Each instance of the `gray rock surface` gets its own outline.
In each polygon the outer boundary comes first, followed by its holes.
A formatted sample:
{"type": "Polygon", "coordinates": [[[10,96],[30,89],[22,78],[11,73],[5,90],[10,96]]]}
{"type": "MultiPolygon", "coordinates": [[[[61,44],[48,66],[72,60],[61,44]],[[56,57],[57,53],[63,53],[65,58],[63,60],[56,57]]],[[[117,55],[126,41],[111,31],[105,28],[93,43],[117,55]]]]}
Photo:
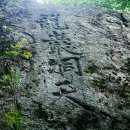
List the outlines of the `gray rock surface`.
{"type": "MultiPolygon", "coordinates": [[[[30,130],[130,130],[130,83],[129,85],[130,77],[130,60],[130,15],[99,8],[77,9],[72,9],[65,7],[54,7],[50,5],[41,5],[32,0],[21,0],[23,1],[13,3],[10,1],[3,5],[0,9],[0,19],[5,19],[1,22],[1,28],[4,26],[12,26],[16,28],[8,34],[6,34],[7,40],[13,38],[16,42],[19,38],[23,37],[27,39],[25,44],[27,48],[31,50],[34,55],[31,62],[24,62],[24,67],[19,68],[20,76],[20,84],[17,90],[17,102],[21,109],[21,112],[24,119],[24,123],[23,130],[30,127],[30,130]]],[[[15,106],[13,104],[13,99],[11,95],[0,87],[0,116],[3,117],[5,113],[15,106]]],[[[4,130],[7,128],[1,123],[1,129],[4,130]]],[[[0,42],[4,33],[0,33],[0,42]]]]}

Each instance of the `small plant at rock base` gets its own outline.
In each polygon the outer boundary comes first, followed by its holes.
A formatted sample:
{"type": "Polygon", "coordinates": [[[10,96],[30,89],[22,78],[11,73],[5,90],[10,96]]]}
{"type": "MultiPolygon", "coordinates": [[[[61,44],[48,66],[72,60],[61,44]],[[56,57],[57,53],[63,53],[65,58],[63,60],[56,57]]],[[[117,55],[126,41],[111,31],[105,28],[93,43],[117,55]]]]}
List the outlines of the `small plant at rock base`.
{"type": "Polygon", "coordinates": [[[16,57],[20,54],[16,51],[14,50],[10,50],[12,51],[5,51],[4,53],[5,57],[11,58],[16,57]]]}
{"type": "Polygon", "coordinates": [[[12,110],[12,111],[6,114],[5,117],[5,124],[11,128],[9,129],[16,130],[21,130],[23,123],[23,119],[19,111],[17,110],[12,110]]]}
{"type": "Polygon", "coordinates": [[[24,51],[23,56],[24,58],[28,59],[32,57],[32,53],[28,51],[24,51]]]}
{"type": "Polygon", "coordinates": [[[10,74],[4,74],[2,78],[3,79],[3,83],[6,85],[10,85],[11,79],[12,78],[10,74]]]}
{"type": "Polygon", "coordinates": [[[10,88],[13,94],[15,94],[16,90],[17,86],[18,87],[20,80],[20,78],[18,72],[12,68],[11,67],[10,75],[11,75],[10,88]]]}
{"type": "Polygon", "coordinates": [[[16,92],[16,88],[19,84],[20,83],[20,79],[18,71],[13,69],[14,68],[10,68],[9,72],[3,75],[1,79],[0,78],[0,83],[7,86],[10,86],[10,90],[9,88],[10,92],[12,92],[14,94],[16,92]]]}
{"type": "Polygon", "coordinates": [[[1,27],[3,28],[3,29],[7,31],[10,31],[15,30],[15,26],[10,26],[12,25],[6,26],[6,25],[1,27]]]}
{"type": "Polygon", "coordinates": [[[19,43],[22,44],[26,43],[27,41],[27,39],[25,37],[21,37],[19,43]]]}
{"type": "Polygon", "coordinates": [[[23,45],[17,44],[15,45],[11,45],[11,47],[13,50],[20,51],[23,47],[23,45]]]}

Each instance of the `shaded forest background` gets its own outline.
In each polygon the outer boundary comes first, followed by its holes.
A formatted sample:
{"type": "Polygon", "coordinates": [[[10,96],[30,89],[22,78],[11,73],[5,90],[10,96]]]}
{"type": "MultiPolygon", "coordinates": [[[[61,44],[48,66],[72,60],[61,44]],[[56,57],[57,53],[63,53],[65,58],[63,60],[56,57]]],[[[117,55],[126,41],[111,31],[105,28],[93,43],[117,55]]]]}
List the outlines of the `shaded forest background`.
{"type": "Polygon", "coordinates": [[[123,11],[127,12],[130,11],[130,0],[92,0],[94,1],[90,0],[43,0],[44,3],[48,3],[61,4],[69,6],[74,6],[83,7],[90,6],[94,5],[107,8],[119,11],[123,11]]]}

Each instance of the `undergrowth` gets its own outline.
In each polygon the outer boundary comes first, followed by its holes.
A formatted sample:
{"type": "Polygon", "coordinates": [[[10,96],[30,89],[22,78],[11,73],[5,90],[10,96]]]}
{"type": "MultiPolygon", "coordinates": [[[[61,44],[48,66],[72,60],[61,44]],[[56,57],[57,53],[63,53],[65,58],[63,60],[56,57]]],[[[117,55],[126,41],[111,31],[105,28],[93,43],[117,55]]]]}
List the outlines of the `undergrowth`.
{"type": "Polygon", "coordinates": [[[0,85],[5,87],[4,88],[5,93],[11,94],[13,98],[13,101],[15,108],[11,110],[5,114],[4,122],[7,127],[10,130],[23,130],[22,126],[24,122],[23,119],[23,118],[18,107],[17,100],[17,88],[19,87],[20,81],[20,74],[18,70],[18,69],[23,61],[30,62],[33,55],[32,55],[31,51],[24,46],[24,45],[27,41],[27,39],[23,37],[17,42],[12,44],[12,43],[7,46],[2,48],[2,51],[0,51],[0,61],[1,59],[0,68],[0,72],[1,70],[0,77],[0,85]]]}

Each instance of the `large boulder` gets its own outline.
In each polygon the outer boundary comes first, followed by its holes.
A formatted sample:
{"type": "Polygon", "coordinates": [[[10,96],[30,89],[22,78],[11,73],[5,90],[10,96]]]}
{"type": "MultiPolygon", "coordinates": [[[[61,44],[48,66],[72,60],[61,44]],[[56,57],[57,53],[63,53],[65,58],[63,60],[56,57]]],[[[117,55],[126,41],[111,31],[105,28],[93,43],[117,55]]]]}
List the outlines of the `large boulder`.
{"type": "MultiPolygon", "coordinates": [[[[24,67],[19,68],[20,77],[21,81],[19,86],[17,89],[17,103],[20,107],[22,116],[24,119],[24,124],[23,129],[30,128],[30,130],[110,130],[129,130],[130,114],[129,104],[130,98],[130,89],[129,85],[130,75],[129,71],[130,45],[130,14],[124,14],[105,9],[97,8],[78,9],[63,7],[55,7],[51,5],[41,5],[32,0],[22,0],[18,3],[8,2],[6,6],[1,7],[2,11],[0,17],[4,17],[6,22],[4,26],[11,26],[16,27],[10,31],[9,37],[13,37],[16,42],[19,38],[23,37],[27,39],[25,45],[35,55],[30,62],[24,62],[24,67]]],[[[9,111],[10,107],[15,107],[12,105],[8,105],[13,101],[9,102],[10,96],[6,97],[2,97],[0,103],[2,107],[0,109],[1,112],[9,111]],[[8,99],[8,104],[2,103],[8,99]]],[[[2,130],[7,129],[3,125],[2,130]]],[[[4,95],[6,96],[8,92],[4,95]]]]}

